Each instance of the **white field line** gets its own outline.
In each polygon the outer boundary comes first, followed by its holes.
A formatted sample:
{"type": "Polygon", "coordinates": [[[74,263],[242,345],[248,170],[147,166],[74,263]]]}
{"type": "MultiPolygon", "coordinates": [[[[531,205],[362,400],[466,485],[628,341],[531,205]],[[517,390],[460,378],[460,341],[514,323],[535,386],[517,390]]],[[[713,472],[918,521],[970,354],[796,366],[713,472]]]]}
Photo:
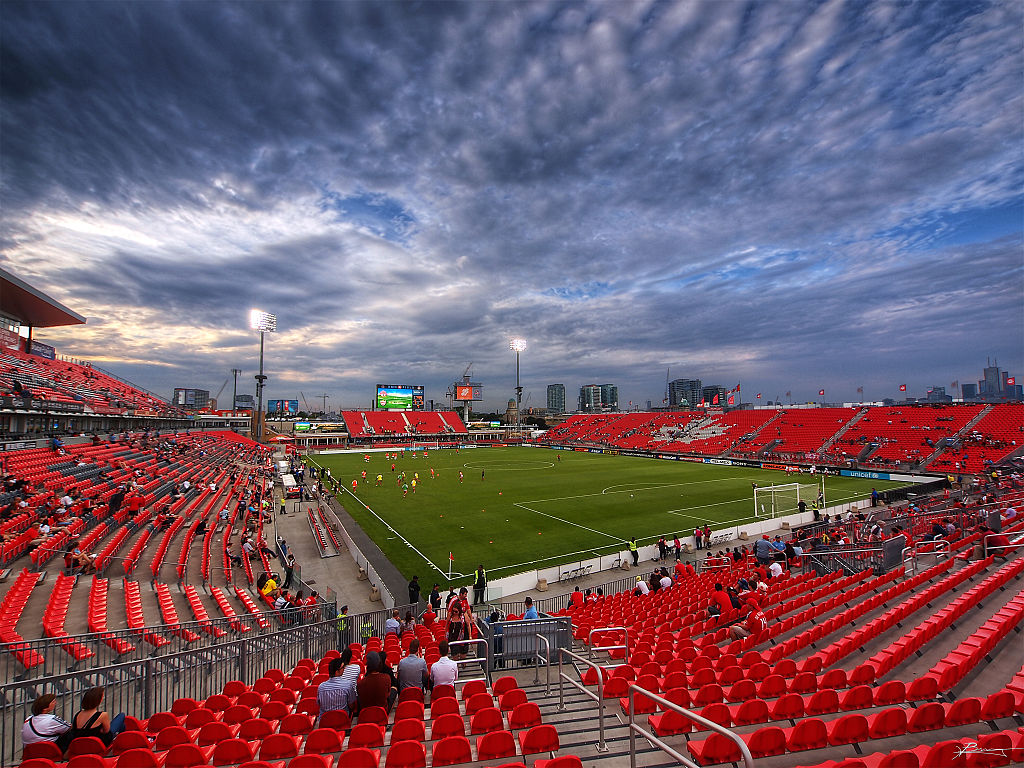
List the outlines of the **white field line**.
{"type": "MultiPolygon", "coordinates": [[[[353,493],[343,484],[340,487],[377,519],[387,528],[388,532],[393,533],[422,558],[432,568],[447,577],[447,572],[443,570],[435,564],[428,558],[403,535],[395,529],[385,520],[367,505],[357,496],[353,493]]],[[[464,577],[464,574],[457,574],[453,572],[452,576],[464,577]]],[[[318,465],[318,472],[323,469],[318,465]]]]}
{"type": "Polygon", "coordinates": [[[592,528],[546,513],[540,511],[527,506],[523,503],[515,502],[513,505],[560,522],[566,525],[572,526],[610,538],[617,542],[629,542],[617,536],[592,528]]]}

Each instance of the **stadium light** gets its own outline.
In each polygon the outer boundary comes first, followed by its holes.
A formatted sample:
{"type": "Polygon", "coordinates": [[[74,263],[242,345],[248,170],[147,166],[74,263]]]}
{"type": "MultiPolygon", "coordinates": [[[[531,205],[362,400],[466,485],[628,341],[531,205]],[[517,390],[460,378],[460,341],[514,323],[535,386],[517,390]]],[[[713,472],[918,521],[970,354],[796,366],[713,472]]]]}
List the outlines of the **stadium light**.
{"type": "Polygon", "coordinates": [[[263,434],[263,387],[267,378],[264,374],[264,338],[266,333],[277,331],[277,319],[275,315],[253,308],[250,312],[250,328],[260,334],[259,372],[255,377],[257,383],[256,392],[257,407],[256,420],[252,427],[253,438],[258,442],[262,442],[263,434]]]}
{"type": "Polygon", "coordinates": [[[512,338],[509,343],[509,348],[516,353],[516,401],[517,405],[516,416],[516,432],[521,438],[521,413],[522,387],[520,384],[520,353],[526,350],[527,344],[525,339],[519,338],[512,338]]]}

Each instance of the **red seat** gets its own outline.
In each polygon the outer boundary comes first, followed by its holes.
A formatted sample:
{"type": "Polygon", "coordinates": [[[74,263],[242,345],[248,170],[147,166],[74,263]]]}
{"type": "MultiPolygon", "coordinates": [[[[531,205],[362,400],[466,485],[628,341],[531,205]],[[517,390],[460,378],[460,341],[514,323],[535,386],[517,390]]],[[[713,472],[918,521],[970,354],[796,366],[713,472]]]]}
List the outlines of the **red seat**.
{"type": "Polygon", "coordinates": [[[787,691],[785,679],[781,676],[776,674],[772,674],[763,679],[757,689],[757,693],[758,697],[763,699],[779,697],[783,696],[787,691]]]}
{"type": "Polygon", "coordinates": [[[313,721],[308,715],[299,713],[292,713],[283,718],[278,731],[291,735],[305,735],[313,730],[313,721]]]}
{"type": "Polygon", "coordinates": [[[793,727],[786,730],[786,744],[788,751],[795,752],[823,748],[828,746],[828,732],[823,721],[816,717],[812,717],[800,721],[793,727]]]}
{"type": "Polygon", "coordinates": [[[770,715],[767,703],[763,699],[752,698],[738,705],[732,717],[732,721],[735,726],[740,726],[764,723],[770,721],[770,715]]]}
{"type": "Polygon", "coordinates": [[[870,709],[873,705],[873,692],[871,687],[866,685],[861,685],[850,689],[844,694],[840,703],[840,709],[847,711],[861,709],[870,709]]]}
{"type": "Polygon", "coordinates": [[[475,695],[479,693],[487,693],[486,683],[482,680],[472,680],[465,683],[461,690],[461,697],[463,701],[467,701],[475,695]]]}
{"type": "Polygon", "coordinates": [[[269,701],[260,709],[260,717],[272,721],[280,721],[290,714],[293,706],[279,701],[269,701]]]}
{"type": "Polygon", "coordinates": [[[226,709],[223,714],[222,721],[229,724],[239,724],[253,718],[253,710],[249,706],[240,704],[235,704],[226,709]]]}
{"type": "Polygon", "coordinates": [[[689,718],[673,710],[669,710],[662,713],[648,716],[648,723],[653,732],[658,736],[676,735],[689,733],[694,730],[694,722],[689,718]]]}
{"type": "Polygon", "coordinates": [[[460,714],[460,709],[457,699],[453,697],[445,697],[440,699],[432,700],[430,707],[430,714],[431,718],[436,718],[442,715],[449,714],[460,714]]]}
{"type": "MultiPolygon", "coordinates": [[[[63,754],[59,747],[53,741],[41,741],[25,745],[23,749],[23,760],[36,758],[54,761],[61,761],[63,754]]],[[[143,734],[139,734],[146,742],[146,746],[148,746],[148,742],[143,734]]]]}
{"type": "Polygon", "coordinates": [[[705,740],[688,742],[687,747],[699,765],[710,765],[729,762],[736,763],[742,760],[742,754],[738,744],[724,735],[714,732],[705,740]]]}
{"type": "Polygon", "coordinates": [[[185,717],[183,725],[186,729],[193,730],[198,729],[209,723],[218,721],[218,714],[212,710],[204,708],[196,708],[189,712],[185,717]]]}
{"type": "Polygon", "coordinates": [[[450,736],[435,742],[432,749],[432,766],[445,766],[472,761],[472,750],[469,740],[464,736],[450,736]]]}
{"type": "MultiPolygon", "coordinates": [[[[503,712],[512,711],[517,705],[527,701],[527,696],[524,690],[517,688],[509,691],[501,695],[499,699],[499,709],[503,712]]],[[[628,686],[625,680],[621,680],[624,686],[622,690],[624,692],[628,686]]],[[[608,686],[604,688],[607,690],[608,686]]]]}
{"type": "Polygon", "coordinates": [[[470,724],[470,730],[473,735],[484,733],[496,730],[502,730],[504,727],[504,722],[500,711],[495,707],[491,707],[480,711],[472,716],[470,724]]]}
{"type": "Polygon", "coordinates": [[[69,759],[77,755],[83,755],[87,754],[103,756],[106,753],[107,747],[102,740],[97,737],[90,736],[88,737],[79,737],[72,740],[70,745],[67,750],[66,754],[69,759]]]}
{"type": "Polygon", "coordinates": [[[407,719],[396,721],[392,729],[391,738],[391,744],[404,740],[412,740],[421,742],[425,740],[425,725],[423,720],[408,718],[407,719]]]}
{"type": "Polygon", "coordinates": [[[340,754],[336,768],[378,768],[380,760],[380,750],[365,748],[350,748],[340,754]]]}
{"type": "Polygon", "coordinates": [[[349,748],[356,747],[363,747],[372,748],[384,746],[384,729],[375,723],[359,723],[350,730],[348,744],[349,748]]]}
{"type": "MultiPolygon", "coordinates": [[[[113,741],[110,748],[111,754],[116,756],[129,749],[150,749],[152,745],[146,733],[139,731],[124,731],[116,736],[113,741]]],[[[58,753],[55,759],[60,760],[60,750],[51,742],[40,742],[40,743],[25,746],[25,752],[27,753],[30,747],[35,747],[44,744],[51,746],[58,753]]]]}
{"type": "MultiPolygon", "coordinates": [[[[468,700],[465,700],[465,713],[470,716],[481,709],[494,706],[494,701],[491,695],[484,691],[470,696],[468,700]]],[[[476,682],[483,682],[481,681],[473,681],[476,682]]]]}
{"type": "Polygon", "coordinates": [[[318,754],[340,752],[342,749],[343,738],[344,734],[330,728],[317,728],[309,733],[305,741],[303,748],[303,754],[318,754]]]}
{"type": "Polygon", "coordinates": [[[874,691],[874,706],[880,706],[904,703],[906,696],[906,687],[904,681],[894,680],[890,680],[885,682],[874,691]]]}
{"type": "Polygon", "coordinates": [[[358,716],[358,723],[369,723],[386,726],[388,723],[388,713],[382,706],[373,706],[360,709],[358,716]]]}
{"type": "Polygon", "coordinates": [[[180,726],[172,726],[161,730],[157,735],[154,746],[155,750],[167,750],[176,745],[193,743],[194,736],[194,732],[191,732],[180,726]]]}
{"type": "Polygon", "coordinates": [[[985,699],[981,709],[979,719],[986,722],[1014,716],[1015,703],[1013,694],[1008,690],[1004,690],[991,694],[985,699]]]}
{"type": "Polygon", "coordinates": [[[160,768],[160,762],[151,749],[129,749],[119,755],[115,764],[115,768],[160,768]]]}
{"type": "Polygon", "coordinates": [[[492,686],[492,694],[499,697],[508,691],[513,689],[518,688],[518,682],[515,677],[509,676],[505,676],[497,679],[492,686]]]}
{"type": "Polygon", "coordinates": [[[431,689],[431,703],[443,698],[456,698],[456,694],[454,686],[445,684],[446,685],[438,685],[431,689]]]}
{"type": "Polygon", "coordinates": [[[191,768],[195,766],[204,766],[209,764],[209,759],[214,751],[214,747],[201,748],[191,743],[175,745],[168,751],[164,761],[165,768],[191,768]]]}
{"type": "Polygon", "coordinates": [[[216,766],[233,765],[254,759],[254,753],[249,741],[239,738],[230,738],[215,744],[212,756],[212,764],[216,766]]]}
{"type": "Polygon", "coordinates": [[[275,732],[276,728],[275,724],[263,718],[252,718],[241,723],[238,737],[249,740],[260,740],[268,737],[275,732]]]}
{"type": "Polygon", "coordinates": [[[744,739],[754,759],[782,754],[786,752],[787,745],[786,734],[782,728],[774,726],[766,726],[754,732],[744,739]]]}
{"type": "Polygon", "coordinates": [[[829,745],[838,746],[849,744],[858,744],[869,739],[868,722],[866,716],[859,714],[848,714],[827,723],[828,739],[829,745]]]}
{"type": "Polygon", "coordinates": [[[553,725],[542,724],[519,733],[520,748],[523,755],[541,752],[557,751],[559,747],[558,733],[553,725]]]}
{"type": "Polygon", "coordinates": [[[793,721],[804,716],[804,703],[802,697],[798,694],[786,694],[780,697],[771,709],[771,720],[789,720],[793,721]]]}
{"type": "Polygon", "coordinates": [[[404,701],[399,701],[395,710],[395,722],[406,719],[417,719],[422,721],[424,718],[424,707],[421,701],[408,700],[404,701]]]}
{"type": "Polygon", "coordinates": [[[907,733],[914,733],[938,729],[943,727],[945,713],[942,705],[936,702],[929,702],[914,710],[907,724],[907,733]]]}
{"type": "Polygon", "coordinates": [[[540,709],[537,703],[528,701],[518,704],[509,714],[509,728],[515,730],[532,727],[538,725],[542,722],[540,709]]]}
{"type": "MultiPolygon", "coordinates": [[[[66,768],[109,768],[115,764],[115,758],[106,758],[95,755],[78,755],[70,760],[65,764],[66,768]]],[[[55,766],[56,764],[48,760],[45,762],[50,766],[55,766]]]]}
{"type": "MultiPolygon", "coordinates": [[[[349,714],[343,710],[331,710],[321,715],[319,721],[319,727],[324,728],[330,728],[341,731],[349,729],[351,725],[351,719],[349,714]]],[[[353,758],[354,759],[363,759],[363,757],[353,758]]]]}
{"type": "Polygon", "coordinates": [[[918,756],[920,763],[920,768],[966,768],[966,757],[965,752],[959,741],[943,741],[931,746],[923,745],[911,750],[918,756]]]}
{"type": "Polygon", "coordinates": [[[32,757],[34,758],[23,759],[18,768],[60,768],[63,764],[59,764],[48,758],[38,757],[32,757]]]}
{"type": "Polygon", "coordinates": [[[967,698],[959,699],[951,704],[943,705],[945,711],[944,726],[949,727],[975,723],[979,722],[983,701],[977,697],[969,697],[967,698]]]}
{"type": "Polygon", "coordinates": [[[418,687],[410,687],[404,689],[399,693],[398,702],[413,701],[424,702],[424,697],[423,690],[418,687]]]}
{"type": "Polygon", "coordinates": [[[329,768],[333,765],[334,759],[334,755],[329,755],[310,753],[305,753],[292,759],[288,764],[288,768],[329,768]]]}
{"type": "Polygon", "coordinates": [[[259,752],[259,758],[262,760],[275,760],[291,758],[298,755],[298,746],[301,737],[294,737],[288,734],[278,733],[269,736],[262,741],[259,752]]]}
{"type": "Polygon", "coordinates": [[[184,716],[193,710],[202,706],[199,702],[191,698],[177,698],[172,704],[171,713],[177,716],[184,716]]]}
{"type": "Polygon", "coordinates": [[[442,739],[453,736],[465,736],[465,723],[462,717],[456,714],[447,714],[441,716],[433,721],[431,725],[430,738],[434,740],[442,739]]]}
{"type": "Polygon", "coordinates": [[[426,754],[423,744],[411,741],[403,741],[391,746],[388,752],[385,762],[385,768],[426,768],[426,754]]]}
{"type": "MultiPolygon", "coordinates": [[[[535,761],[534,768],[583,768],[582,759],[575,755],[564,755],[549,759],[539,759],[535,761]]],[[[500,768],[525,768],[524,764],[516,763],[509,763],[496,767],[500,768]]]]}
{"type": "Polygon", "coordinates": [[[911,682],[907,689],[905,699],[908,702],[927,700],[934,700],[938,694],[938,687],[937,680],[933,677],[926,676],[917,678],[911,682]]]}
{"type": "Polygon", "coordinates": [[[200,728],[194,741],[200,746],[213,746],[218,744],[223,741],[237,737],[240,727],[239,725],[229,725],[219,721],[206,724],[200,728]]]}
{"type": "MultiPolygon", "coordinates": [[[[810,699],[805,706],[805,714],[809,716],[815,716],[832,713],[839,711],[839,698],[837,692],[831,689],[818,691],[811,695],[810,699]]],[[[868,700],[870,704],[870,692],[868,692],[868,700]]]]}
{"type": "Polygon", "coordinates": [[[510,731],[499,730],[487,733],[477,738],[477,760],[487,760],[499,758],[516,756],[516,744],[515,739],[510,731]]]}
{"type": "Polygon", "coordinates": [[[869,735],[871,739],[878,739],[902,735],[907,732],[907,717],[904,709],[897,707],[891,707],[869,717],[869,735]]]}

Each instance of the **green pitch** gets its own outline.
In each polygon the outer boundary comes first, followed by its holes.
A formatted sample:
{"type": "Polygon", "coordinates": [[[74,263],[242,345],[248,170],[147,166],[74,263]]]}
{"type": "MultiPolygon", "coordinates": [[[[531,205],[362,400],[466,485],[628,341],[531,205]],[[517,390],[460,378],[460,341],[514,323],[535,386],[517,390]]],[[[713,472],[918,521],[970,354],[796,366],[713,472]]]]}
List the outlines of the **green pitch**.
{"type": "MultiPolygon", "coordinates": [[[[741,524],[753,520],[752,482],[762,486],[792,482],[813,483],[813,477],[758,469],[534,448],[498,447],[469,449],[417,451],[415,459],[400,451],[397,460],[385,459],[385,453],[355,454],[316,455],[307,461],[327,467],[345,487],[338,500],[405,576],[419,575],[422,583],[448,583],[449,553],[453,553],[452,583],[463,583],[479,563],[486,565],[490,578],[625,551],[632,535],[644,546],[664,535],[691,542],[694,525],[709,523],[713,529],[741,524]],[[416,472],[419,476],[414,493],[411,486],[416,472]],[[375,481],[377,473],[384,476],[380,486],[375,481]]],[[[899,487],[902,483],[829,476],[824,480],[828,506],[868,497],[872,486],[880,490],[899,487]]]]}

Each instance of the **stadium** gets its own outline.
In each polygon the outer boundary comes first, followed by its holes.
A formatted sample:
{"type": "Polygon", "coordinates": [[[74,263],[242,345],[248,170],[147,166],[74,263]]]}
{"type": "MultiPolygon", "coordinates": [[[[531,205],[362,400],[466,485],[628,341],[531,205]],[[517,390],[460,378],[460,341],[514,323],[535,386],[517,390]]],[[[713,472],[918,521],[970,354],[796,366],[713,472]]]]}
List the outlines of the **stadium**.
{"type": "Polygon", "coordinates": [[[5,3],[0,56],[0,768],[668,768],[989,768],[1024,764],[1024,393],[1014,374],[1024,363],[1021,4],[761,2],[405,2],[111,3],[5,3]]]}

